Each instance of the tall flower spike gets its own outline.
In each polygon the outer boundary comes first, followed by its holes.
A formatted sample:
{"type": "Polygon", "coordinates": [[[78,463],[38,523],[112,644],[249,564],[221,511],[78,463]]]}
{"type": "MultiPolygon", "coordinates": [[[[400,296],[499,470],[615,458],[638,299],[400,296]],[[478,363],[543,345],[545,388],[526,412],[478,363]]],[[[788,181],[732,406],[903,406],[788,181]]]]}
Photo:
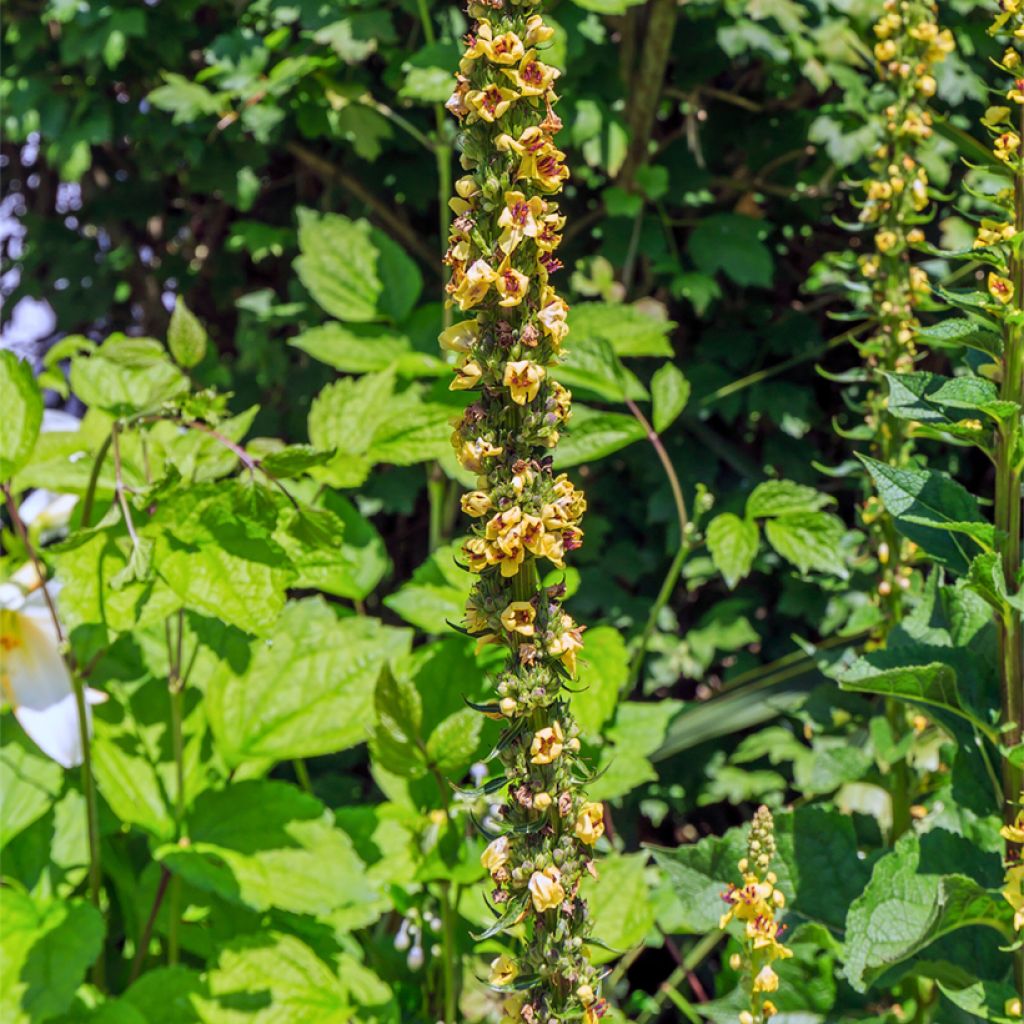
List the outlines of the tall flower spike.
{"type": "MultiPolygon", "coordinates": [[[[873,29],[878,75],[888,95],[883,115],[881,138],[873,154],[859,217],[862,224],[875,228],[873,251],[861,257],[858,265],[868,287],[861,300],[877,321],[873,334],[860,344],[861,353],[870,370],[886,373],[906,372],[914,368],[919,325],[915,310],[929,294],[928,274],[911,260],[913,246],[925,240],[922,226],[930,219],[929,179],[919,157],[922,144],[933,132],[927,103],[936,90],[933,68],[954,49],[951,31],[940,29],[935,19],[936,5],[928,0],[886,0],[884,12],[873,29]]],[[[882,630],[898,621],[902,607],[901,592],[910,585],[912,544],[900,538],[876,496],[867,500],[863,517],[879,564],[878,594],[883,611],[882,630]]],[[[872,456],[891,465],[904,465],[912,452],[905,421],[887,414],[884,384],[867,395],[866,423],[872,432],[872,456]]]]}
{"type": "Polygon", "coordinates": [[[776,912],[785,905],[784,893],[776,887],[777,878],[770,868],[776,852],[773,817],[767,807],[761,806],[754,814],[748,839],[747,856],[737,863],[742,879],[742,885],[731,884],[721,896],[728,906],[720,921],[720,927],[724,929],[733,921],[740,922],[744,928],[740,936],[743,952],[732,956],[730,966],[743,974],[748,990],[748,1008],[739,1014],[739,1024],[766,1024],[778,1011],[768,995],[778,990],[779,980],[773,966],[775,961],[791,957],[793,953],[780,941],[785,927],[776,921],[776,912]]]}
{"type": "Polygon", "coordinates": [[[566,476],[553,473],[551,453],[570,414],[571,396],[548,372],[559,360],[566,333],[567,306],[550,281],[561,265],[555,255],[564,221],[555,198],[569,174],[554,138],[562,125],[554,111],[558,70],[543,62],[543,47],[553,34],[529,0],[470,2],[468,13],[474,20],[447,108],[459,120],[463,170],[450,206],[455,214],[445,261],[450,268],[449,301],[468,317],[442,333],[440,345],[458,356],[451,388],[475,394],[451,439],[461,465],[478,476],[477,488],[463,497],[462,508],[473,521],[462,554],[477,580],[466,607],[465,628],[482,643],[499,643],[508,649],[494,701],[481,710],[506,722],[498,751],[508,794],[500,811],[501,832],[487,847],[481,860],[493,883],[491,899],[499,917],[490,935],[525,921],[524,944],[515,957],[501,956],[492,965],[490,985],[505,996],[505,1021],[596,1022],[607,1008],[599,993],[600,976],[584,951],[590,925],[580,886],[585,874],[596,875],[593,848],[604,832],[603,807],[587,800],[581,785],[588,776],[564,685],[575,673],[584,630],[563,609],[564,585],[541,586],[541,566],[563,567],[565,555],[581,545],[585,499],[566,476]]]}

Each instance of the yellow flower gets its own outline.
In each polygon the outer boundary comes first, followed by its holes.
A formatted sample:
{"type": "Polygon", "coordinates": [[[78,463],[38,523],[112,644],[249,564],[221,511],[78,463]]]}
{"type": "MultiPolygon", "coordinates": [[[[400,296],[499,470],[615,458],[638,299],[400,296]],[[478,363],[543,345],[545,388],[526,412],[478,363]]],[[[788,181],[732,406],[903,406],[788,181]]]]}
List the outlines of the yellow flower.
{"type": "Polygon", "coordinates": [[[576,994],[581,1003],[586,1007],[595,1002],[596,997],[592,987],[588,984],[582,984],[576,989],[576,994]]]}
{"type": "Polygon", "coordinates": [[[554,291],[550,286],[545,286],[541,294],[541,307],[538,313],[538,321],[556,349],[560,347],[569,330],[567,319],[568,315],[568,306],[554,291]]]}
{"type": "Polygon", "coordinates": [[[557,909],[565,899],[565,892],[560,882],[561,873],[555,866],[550,866],[542,872],[536,871],[531,875],[528,886],[536,912],[540,913],[550,909],[557,909]]]}
{"type": "Polygon", "coordinates": [[[535,632],[534,623],[536,616],[536,611],[532,603],[524,601],[514,601],[508,605],[500,617],[502,625],[508,633],[517,633],[523,636],[533,636],[535,632]]]}
{"type": "Polygon", "coordinates": [[[540,15],[531,15],[527,20],[525,28],[524,42],[526,46],[531,46],[548,41],[554,34],[554,30],[545,24],[540,15]]]}
{"type": "Polygon", "coordinates": [[[1020,137],[1014,132],[1004,132],[995,138],[994,143],[994,151],[997,158],[1005,162],[1009,162],[1016,154],[1020,146],[1020,137]]]}
{"type": "Polygon", "coordinates": [[[455,368],[455,375],[448,388],[453,391],[473,389],[480,381],[482,374],[482,368],[476,360],[468,359],[455,368]]]}
{"type": "Polygon", "coordinates": [[[1024,1005],[1020,997],[1011,997],[1005,1001],[1004,1008],[1004,1014],[1008,1017],[1024,1017],[1024,1005]]]}
{"type": "Polygon", "coordinates": [[[483,459],[497,456],[502,454],[504,448],[495,446],[483,438],[478,438],[474,440],[466,440],[456,446],[456,456],[461,465],[470,472],[479,473],[483,471],[483,459]]]}
{"type": "Polygon", "coordinates": [[[533,796],[533,806],[535,810],[542,812],[546,811],[552,804],[552,797],[545,790],[533,796]]]}
{"type": "Polygon", "coordinates": [[[528,360],[510,361],[505,366],[503,377],[503,384],[509,388],[512,399],[516,404],[524,405],[535,398],[546,372],[544,367],[533,363],[528,360]]]}
{"type": "Polygon", "coordinates": [[[504,1001],[502,1005],[502,1009],[503,1015],[501,1019],[501,1024],[522,1024],[522,1020],[521,1011],[525,1002],[525,995],[520,994],[509,998],[504,1001]]]}
{"type": "Polygon", "coordinates": [[[519,975],[519,968],[515,961],[506,954],[502,954],[491,962],[489,980],[491,985],[504,987],[510,984],[519,975]]]}
{"type": "Polygon", "coordinates": [[[536,238],[538,231],[538,219],[544,214],[545,202],[539,197],[533,197],[528,200],[522,192],[518,191],[505,192],[505,206],[497,222],[503,230],[499,240],[499,247],[507,254],[517,247],[524,237],[536,238]]]}
{"type": "Polygon", "coordinates": [[[875,243],[876,247],[880,252],[885,253],[889,251],[897,245],[899,240],[897,235],[892,230],[884,230],[878,232],[875,238],[875,243]]]}
{"type": "Polygon", "coordinates": [[[490,496],[485,492],[480,490],[465,493],[461,499],[461,505],[463,512],[475,518],[478,518],[488,513],[492,507],[492,502],[490,496]]]}
{"type": "Polygon", "coordinates": [[[440,347],[446,350],[462,354],[469,353],[478,339],[478,326],[476,320],[465,320],[454,324],[442,332],[439,338],[440,347]]]}
{"type": "Polygon", "coordinates": [[[466,560],[469,571],[477,573],[481,572],[490,564],[487,555],[487,546],[485,541],[480,538],[472,537],[463,544],[462,552],[466,560]]]}
{"type": "Polygon", "coordinates": [[[558,758],[561,754],[563,749],[564,737],[560,723],[556,720],[552,726],[543,728],[535,732],[530,749],[532,764],[549,764],[558,758]]]}
{"type": "Polygon", "coordinates": [[[497,279],[497,274],[484,259],[478,259],[469,268],[453,293],[453,297],[463,311],[467,310],[480,303],[486,295],[491,285],[497,279]]]}
{"type": "Polygon", "coordinates": [[[500,87],[495,84],[491,84],[482,90],[471,90],[466,94],[465,103],[472,115],[485,122],[492,123],[504,115],[514,101],[519,98],[519,94],[514,90],[500,87]]]}
{"type": "Polygon", "coordinates": [[[1000,835],[1009,842],[1020,844],[1024,844],[1024,810],[1018,814],[1014,824],[1005,826],[1000,831],[1000,835]]]}
{"type": "Polygon", "coordinates": [[[1024,104],[1024,78],[1019,78],[1014,81],[1013,87],[1007,94],[1007,99],[1019,104],[1024,104]]]}
{"type": "Polygon", "coordinates": [[[504,307],[511,307],[519,305],[525,297],[529,286],[529,277],[510,266],[510,253],[507,253],[498,269],[495,283],[495,287],[502,297],[498,305],[504,307]]]}
{"type": "Polygon", "coordinates": [[[517,505],[494,515],[487,523],[485,529],[485,537],[489,540],[495,540],[505,534],[522,519],[522,509],[517,505]]]}
{"type": "Polygon", "coordinates": [[[778,1012],[776,1005],[770,1000],[764,1000],[762,1004],[762,1012],[766,1020],[767,1020],[776,1015],[778,1012]]]}
{"type": "Polygon", "coordinates": [[[509,858],[509,840],[507,836],[501,836],[490,842],[481,855],[481,865],[493,876],[495,872],[506,864],[509,858]]]}
{"type": "Polygon", "coordinates": [[[874,52],[876,59],[883,63],[891,61],[897,56],[897,47],[895,41],[888,39],[878,43],[874,46],[874,52]]]}
{"type": "Polygon", "coordinates": [[[574,829],[576,835],[585,845],[594,845],[603,834],[605,830],[603,814],[603,805],[595,802],[587,802],[578,814],[574,829]]]}
{"type": "Polygon", "coordinates": [[[774,992],[778,990],[779,982],[778,976],[769,965],[764,965],[754,979],[753,990],[755,993],[766,992],[774,992]]]}
{"type": "Polygon", "coordinates": [[[548,654],[559,657],[563,664],[571,674],[575,675],[577,664],[577,652],[583,649],[582,631],[568,614],[563,613],[560,633],[553,638],[548,644],[548,654]]]}
{"type": "MultiPolygon", "coordinates": [[[[553,251],[562,242],[560,233],[567,219],[556,212],[548,212],[541,218],[540,227],[535,240],[538,249],[544,252],[553,251]]],[[[549,204],[549,210],[553,208],[553,204],[549,204]]]]}
{"type": "Polygon", "coordinates": [[[458,217],[474,210],[476,205],[473,201],[480,193],[480,187],[475,177],[471,175],[465,175],[457,180],[454,187],[457,195],[449,199],[448,206],[458,217]]]}
{"type": "Polygon", "coordinates": [[[1010,47],[1005,52],[1003,56],[1003,64],[1008,70],[1013,70],[1021,64],[1021,57],[1014,48],[1010,47]]]}
{"type": "Polygon", "coordinates": [[[1014,287],[1012,282],[1006,278],[996,274],[994,272],[990,272],[987,279],[988,290],[991,296],[999,302],[1004,305],[1008,303],[1012,300],[1014,292],[1014,287]]]}
{"type": "Polygon", "coordinates": [[[559,76],[558,70],[542,63],[536,59],[536,51],[532,49],[525,53],[517,69],[504,69],[504,74],[514,81],[522,96],[542,96],[559,76]]]}
{"type": "MultiPolygon", "coordinates": [[[[504,65],[513,64],[521,59],[525,51],[524,44],[515,33],[510,32],[494,37],[492,27],[486,19],[479,21],[475,37],[472,44],[463,54],[463,63],[485,57],[494,63],[504,65]]],[[[463,67],[464,73],[468,73],[467,68],[463,67]]]]}

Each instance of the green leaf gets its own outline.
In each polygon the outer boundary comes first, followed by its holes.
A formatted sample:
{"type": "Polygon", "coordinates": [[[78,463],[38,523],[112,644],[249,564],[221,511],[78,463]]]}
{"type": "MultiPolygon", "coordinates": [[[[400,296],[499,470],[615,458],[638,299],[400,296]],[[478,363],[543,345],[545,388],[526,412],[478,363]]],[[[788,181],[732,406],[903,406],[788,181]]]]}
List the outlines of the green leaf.
{"type": "Polygon", "coordinates": [[[978,552],[975,543],[950,529],[960,524],[984,522],[976,499],[962,486],[938,471],[896,468],[865,456],[859,455],[869,471],[885,508],[895,518],[898,529],[937,561],[961,574],[966,573],[971,560],[978,552]]]}
{"type": "Polygon", "coordinates": [[[329,462],[335,452],[328,450],[318,450],[311,445],[289,445],[273,450],[260,459],[261,466],[270,475],[279,478],[287,478],[303,475],[313,468],[329,462]]]}
{"type": "Polygon", "coordinates": [[[672,321],[654,316],[639,306],[600,302],[587,302],[573,305],[568,318],[572,345],[585,340],[601,339],[607,342],[619,358],[642,356],[659,356],[670,358],[674,355],[668,336],[677,325],[672,321]]]}
{"type": "Polygon", "coordinates": [[[765,527],[766,538],[776,551],[805,574],[812,569],[847,579],[849,572],[843,560],[840,548],[845,532],[845,526],[842,520],[832,514],[821,511],[781,515],[767,520],[765,527]]]}
{"type": "Polygon", "coordinates": [[[687,404],[691,390],[689,382],[678,368],[672,363],[665,363],[654,375],[651,382],[651,391],[653,403],[652,419],[655,432],[663,433],[681,413],[687,404]]]}
{"type": "Polygon", "coordinates": [[[714,518],[707,527],[706,540],[714,565],[722,575],[729,589],[734,589],[737,583],[749,574],[759,547],[759,535],[756,523],[748,519],[742,519],[732,513],[725,513],[714,518]]]}
{"type": "Polygon", "coordinates": [[[431,733],[426,742],[426,753],[429,760],[442,777],[454,780],[461,779],[472,762],[479,745],[485,719],[475,710],[465,707],[442,720],[431,733]]]}
{"type": "Polygon", "coordinates": [[[460,622],[465,612],[465,604],[473,584],[473,576],[457,564],[456,560],[461,558],[459,546],[454,544],[439,548],[413,572],[412,579],[384,599],[385,606],[427,634],[442,634],[448,630],[448,622],[460,622]]]}
{"type": "Polygon", "coordinates": [[[710,276],[720,270],[739,286],[771,287],[773,275],[773,258],[770,250],[761,239],[766,227],[763,222],[738,214],[722,213],[703,217],[690,235],[687,248],[698,269],[710,276]]]}
{"type": "Polygon", "coordinates": [[[274,933],[256,933],[235,938],[220,950],[216,963],[208,974],[206,990],[193,1000],[199,1019],[206,1024],[302,1024],[309,1021],[325,1024],[349,1024],[354,1018],[354,1008],[348,997],[347,987],[334,971],[306,945],[294,936],[274,933]]]}
{"type": "Polygon", "coordinates": [[[182,966],[156,967],[148,970],[126,990],[122,998],[141,1012],[147,1024],[197,1024],[200,1020],[196,1013],[194,998],[204,991],[205,986],[197,972],[182,966]]]}
{"type": "Polygon", "coordinates": [[[939,978],[938,984],[944,996],[972,1017],[998,1024],[1017,1024],[1021,1017],[1012,1017],[1006,1013],[1006,1006],[1020,995],[1010,983],[987,980],[965,980],[961,983],[939,978]]]}
{"type": "MultiPolygon", "coordinates": [[[[615,950],[624,951],[643,942],[654,923],[654,911],[645,877],[647,857],[646,852],[629,855],[611,855],[601,859],[599,877],[595,884],[587,880],[584,890],[593,920],[595,936],[615,950]]],[[[592,958],[595,963],[603,963],[615,958],[616,954],[602,948],[592,947],[592,958]]]]}
{"type": "Polygon", "coordinates": [[[0,435],[0,481],[7,482],[29,461],[39,433],[43,412],[43,400],[29,363],[20,360],[7,348],[0,351],[0,406],[3,410],[4,425],[0,435]]]}
{"type": "Polygon", "coordinates": [[[45,814],[56,800],[62,788],[64,772],[56,762],[38,753],[9,719],[3,719],[4,744],[0,749],[0,790],[3,794],[3,812],[0,816],[0,849],[6,846],[9,841],[45,814]]]}
{"type": "Polygon", "coordinates": [[[1001,336],[987,325],[979,321],[965,318],[949,318],[932,325],[920,329],[919,333],[930,347],[951,348],[968,347],[1000,359],[1004,348],[1001,336]]]}
{"type": "Polygon", "coordinates": [[[90,355],[76,356],[71,363],[70,379],[73,392],[89,407],[100,409],[114,416],[128,416],[153,409],[162,403],[181,395],[188,389],[188,380],[168,358],[166,350],[158,341],[146,338],[132,338],[115,334],[90,355]]]}
{"type": "Polygon", "coordinates": [[[588,785],[588,792],[593,799],[608,800],[626,794],[644,782],[655,780],[658,776],[650,761],[650,756],[662,743],[671,722],[682,706],[680,702],[672,700],[662,700],[656,703],[623,702],[618,705],[614,721],[604,727],[608,743],[602,750],[597,767],[603,773],[588,785]]]}
{"type": "Polygon", "coordinates": [[[889,969],[911,958],[945,935],[962,928],[978,925],[994,928],[1006,938],[1010,937],[1009,919],[1012,915],[1009,905],[963,874],[919,873],[923,842],[916,834],[906,834],[899,839],[894,850],[879,860],[866,889],[850,906],[846,924],[845,974],[856,991],[864,992],[889,969]]]}
{"type": "Polygon", "coordinates": [[[187,307],[179,294],[177,298],[168,329],[168,346],[172,356],[179,366],[187,369],[198,365],[204,357],[207,346],[207,332],[201,323],[187,307]]]}
{"type": "Polygon", "coordinates": [[[618,413],[595,410],[575,403],[569,426],[555,451],[555,466],[561,469],[599,460],[645,437],[644,428],[634,417],[618,413]]]}
{"type": "Polygon", "coordinates": [[[270,781],[240,781],[221,791],[207,791],[198,797],[188,817],[189,846],[169,843],[157,848],[155,858],[189,884],[260,912],[273,908],[300,914],[327,916],[343,911],[366,919],[360,907],[368,909],[370,922],[376,917],[372,907],[378,898],[365,876],[364,868],[346,833],[335,827],[330,812],[315,798],[285,783],[270,781]]]}
{"type": "Polygon", "coordinates": [[[833,498],[810,487],[787,480],[769,480],[758,485],[751,493],[747,500],[745,510],[748,519],[769,518],[782,515],[814,512],[834,502],[833,498]]]}
{"type": "Polygon", "coordinates": [[[0,962],[0,1017],[8,1024],[33,1024],[53,1018],[69,1008],[88,967],[96,958],[102,947],[104,924],[101,915],[92,905],[81,899],[36,902],[20,889],[7,885],[0,889],[3,925],[3,956],[0,962]]]}
{"type": "Polygon", "coordinates": [[[345,324],[332,321],[308,330],[289,340],[288,344],[305,352],[314,358],[342,372],[357,374],[384,370],[411,351],[409,337],[379,325],[345,324]]]}
{"type": "Polygon", "coordinates": [[[998,391],[993,383],[980,377],[964,376],[949,378],[926,372],[900,374],[884,373],[889,389],[887,410],[898,418],[915,420],[926,423],[953,423],[976,417],[978,413],[988,413],[998,399],[998,391]]]}
{"type": "Polygon", "coordinates": [[[567,352],[565,361],[552,369],[552,374],[556,380],[573,389],[582,389],[593,393],[609,402],[622,402],[625,398],[636,399],[647,399],[647,392],[636,376],[622,364],[609,341],[600,335],[582,338],[575,338],[567,352]]]}
{"type": "Polygon", "coordinates": [[[374,691],[381,668],[387,658],[407,648],[409,633],[384,626],[376,619],[364,617],[339,618],[321,598],[309,598],[288,604],[265,641],[257,641],[241,656],[232,648],[213,652],[221,656],[206,684],[206,710],[219,750],[230,766],[258,758],[279,760],[338,752],[366,740],[374,691]]]}
{"type": "Polygon", "coordinates": [[[162,76],[165,81],[164,85],[152,90],[146,97],[155,107],[173,114],[172,123],[177,125],[192,122],[204,116],[217,113],[221,107],[218,97],[202,86],[177,73],[163,71],[162,76]]]}
{"type": "Polygon", "coordinates": [[[422,289],[422,277],[416,265],[395,242],[363,220],[354,221],[337,214],[318,215],[301,207],[298,211],[300,255],[294,265],[300,279],[316,301],[326,312],[342,321],[365,323],[383,319],[400,322],[409,314],[422,289]]]}
{"type": "Polygon", "coordinates": [[[380,534],[371,522],[344,496],[333,491],[326,491],[321,498],[324,507],[338,517],[344,528],[339,560],[340,565],[329,572],[318,576],[316,585],[322,591],[353,600],[363,600],[377,587],[389,569],[390,564],[386,546],[380,534]]]}
{"type": "Polygon", "coordinates": [[[621,634],[614,627],[601,625],[587,630],[585,650],[581,658],[575,687],[580,691],[572,696],[572,710],[584,734],[593,737],[599,736],[602,727],[614,714],[620,692],[627,682],[629,668],[629,653],[621,634]]]}

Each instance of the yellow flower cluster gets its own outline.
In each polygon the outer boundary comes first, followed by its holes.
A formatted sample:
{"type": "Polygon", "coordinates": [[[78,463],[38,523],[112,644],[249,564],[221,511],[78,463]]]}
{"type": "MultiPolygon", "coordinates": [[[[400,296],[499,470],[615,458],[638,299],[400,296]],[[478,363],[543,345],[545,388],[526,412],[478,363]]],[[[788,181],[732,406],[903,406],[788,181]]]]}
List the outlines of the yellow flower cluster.
{"type": "MultiPolygon", "coordinates": [[[[1008,858],[1003,893],[1004,897],[1014,910],[1013,929],[1020,934],[1019,939],[1024,942],[1024,864],[1018,852],[1015,856],[1008,858]]],[[[1020,797],[1021,808],[1013,824],[1004,826],[999,833],[1017,852],[1024,844],[1024,791],[1020,797]]]]}
{"type": "Polygon", "coordinates": [[[778,1012],[773,1002],[765,996],[778,990],[779,978],[773,967],[774,962],[793,956],[791,952],[780,940],[785,927],[776,920],[776,913],[785,906],[784,894],[776,886],[778,879],[769,869],[776,852],[773,817],[767,807],[761,806],[754,815],[748,840],[747,856],[737,863],[743,880],[741,885],[731,884],[721,897],[729,906],[720,919],[720,928],[725,929],[733,921],[742,923],[743,929],[740,939],[743,946],[743,954],[734,954],[730,963],[734,970],[743,970],[748,983],[749,1008],[739,1013],[740,1024],[764,1024],[778,1012]]]}
{"type": "Polygon", "coordinates": [[[597,874],[593,851],[606,830],[602,804],[587,800],[581,781],[589,776],[564,686],[576,672],[584,631],[562,607],[565,585],[540,585],[540,565],[564,568],[566,555],[581,546],[586,499],[565,474],[553,474],[550,454],[571,414],[571,393],[552,378],[568,332],[568,308],[553,285],[565,221],[555,197],[570,175],[555,138],[562,126],[554,110],[559,70],[544,61],[544,47],[553,34],[530,0],[470,0],[469,15],[477,20],[466,40],[448,110],[459,120],[463,171],[449,205],[454,214],[444,263],[450,268],[449,303],[466,316],[440,334],[440,347],[454,355],[451,388],[472,397],[451,438],[456,458],[478,480],[460,504],[473,523],[461,554],[477,580],[465,607],[465,632],[482,643],[506,647],[506,662],[496,679],[497,699],[478,710],[506,725],[497,753],[504,775],[494,781],[506,791],[496,832],[480,859],[493,884],[490,901],[510,927],[522,924],[523,949],[493,959],[488,982],[504,996],[502,1019],[596,1023],[608,1006],[599,994],[600,974],[584,953],[590,918],[580,888],[584,876],[597,874]]]}
{"type": "MultiPolygon", "coordinates": [[[[873,154],[870,179],[865,182],[859,217],[861,224],[874,229],[872,250],[859,258],[860,271],[869,287],[861,302],[874,321],[873,333],[857,345],[865,362],[871,371],[906,372],[914,368],[919,327],[916,310],[929,297],[930,285],[926,272],[911,261],[912,249],[925,241],[923,226],[930,218],[930,183],[919,150],[932,133],[932,120],[927,104],[936,91],[935,66],[954,50],[953,35],[936,23],[936,5],[930,0],[885,0],[884,11],[873,30],[882,109],[881,138],[873,154]]],[[[884,608],[880,633],[898,619],[902,593],[911,583],[908,546],[895,532],[888,517],[872,518],[866,505],[863,518],[878,564],[877,598],[884,608]]],[[[891,465],[902,465],[910,455],[910,441],[903,422],[887,414],[885,388],[874,388],[866,397],[865,421],[872,433],[872,455],[891,465]]]]}

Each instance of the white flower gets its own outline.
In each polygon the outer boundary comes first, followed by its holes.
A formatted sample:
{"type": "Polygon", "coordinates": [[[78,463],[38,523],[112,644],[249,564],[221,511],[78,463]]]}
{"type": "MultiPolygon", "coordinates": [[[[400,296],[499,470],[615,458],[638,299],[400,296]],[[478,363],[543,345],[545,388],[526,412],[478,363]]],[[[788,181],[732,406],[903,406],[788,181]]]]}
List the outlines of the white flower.
{"type": "MultiPolygon", "coordinates": [[[[26,527],[34,527],[44,534],[61,529],[67,525],[78,500],[76,495],[61,493],[38,487],[19,506],[19,516],[26,527]]],[[[72,414],[58,410],[47,409],[43,411],[42,433],[75,433],[81,428],[81,420],[72,414]]],[[[85,450],[72,454],[69,461],[73,462],[86,455],[85,450]]]]}
{"type": "MultiPolygon", "coordinates": [[[[81,764],[83,757],[78,712],[71,676],[60,650],[57,633],[48,608],[42,586],[32,566],[28,565],[17,572],[10,582],[0,585],[0,690],[11,705],[16,718],[27,734],[45,754],[67,769],[81,764]]],[[[102,702],[107,696],[93,689],[86,689],[87,725],[91,732],[91,714],[88,705],[102,702]]],[[[51,583],[47,589],[53,597],[57,588],[51,583]]]]}

